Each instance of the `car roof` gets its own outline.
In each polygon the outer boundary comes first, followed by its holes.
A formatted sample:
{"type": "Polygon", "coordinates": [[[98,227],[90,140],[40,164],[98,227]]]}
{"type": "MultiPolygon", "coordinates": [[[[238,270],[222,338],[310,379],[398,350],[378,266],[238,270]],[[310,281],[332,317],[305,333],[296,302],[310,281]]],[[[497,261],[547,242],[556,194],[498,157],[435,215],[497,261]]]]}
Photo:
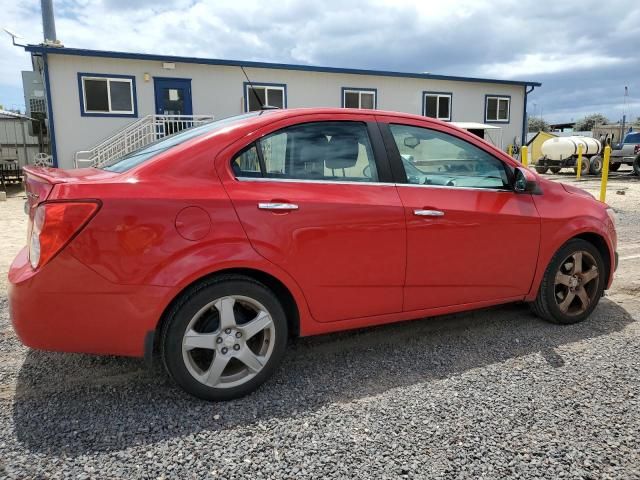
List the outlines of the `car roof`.
{"type": "Polygon", "coordinates": [[[424,122],[444,125],[453,126],[451,123],[420,115],[403,112],[379,110],[366,109],[327,107],[316,107],[312,108],[297,108],[273,109],[263,110],[264,114],[249,117],[238,123],[237,126],[254,126],[258,128],[263,125],[287,118],[293,118],[298,116],[315,115],[326,115],[339,117],[345,115],[355,115],[363,117],[372,117],[379,116],[394,117],[406,119],[412,119],[424,122]]]}

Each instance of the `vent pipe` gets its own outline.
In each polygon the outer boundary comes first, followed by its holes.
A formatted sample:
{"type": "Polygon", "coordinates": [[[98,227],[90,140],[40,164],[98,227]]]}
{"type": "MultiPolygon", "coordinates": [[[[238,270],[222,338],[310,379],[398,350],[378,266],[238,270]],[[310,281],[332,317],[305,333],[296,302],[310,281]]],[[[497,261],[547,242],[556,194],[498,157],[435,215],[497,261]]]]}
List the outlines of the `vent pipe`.
{"type": "Polygon", "coordinates": [[[43,28],[44,40],[44,44],[57,44],[61,43],[57,40],[52,0],[41,0],[41,8],[43,28]]]}

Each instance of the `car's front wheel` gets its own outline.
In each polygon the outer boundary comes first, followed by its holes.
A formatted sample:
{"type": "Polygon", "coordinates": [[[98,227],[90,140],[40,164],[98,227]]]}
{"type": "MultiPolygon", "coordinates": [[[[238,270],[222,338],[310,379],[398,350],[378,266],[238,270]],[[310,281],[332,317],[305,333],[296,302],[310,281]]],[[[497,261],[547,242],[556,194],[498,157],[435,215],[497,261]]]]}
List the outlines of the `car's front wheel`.
{"type": "Polygon", "coordinates": [[[548,265],[541,283],[536,300],[531,304],[535,313],[542,318],[555,323],[568,324],[580,322],[590,315],[597,305],[605,287],[605,264],[601,254],[593,244],[581,239],[572,239],[558,250],[548,265]]]}
{"type": "Polygon", "coordinates": [[[272,291],[262,284],[248,277],[233,275],[225,275],[196,285],[183,294],[169,313],[162,332],[161,345],[162,356],[168,373],[188,393],[206,400],[227,400],[243,396],[258,388],[274,371],[284,355],[287,339],[287,322],[282,306],[272,291]]]}

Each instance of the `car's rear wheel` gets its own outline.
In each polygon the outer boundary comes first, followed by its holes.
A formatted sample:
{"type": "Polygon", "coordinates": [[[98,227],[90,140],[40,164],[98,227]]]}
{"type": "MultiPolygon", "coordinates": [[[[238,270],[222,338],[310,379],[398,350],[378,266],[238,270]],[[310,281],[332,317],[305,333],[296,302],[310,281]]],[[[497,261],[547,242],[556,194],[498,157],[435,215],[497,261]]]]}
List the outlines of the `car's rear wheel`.
{"type": "Polygon", "coordinates": [[[632,167],[633,165],[633,170],[635,175],[640,176],[640,156],[637,156],[634,161],[632,167]]]}
{"type": "Polygon", "coordinates": [[[601,156],[597,155],[594,156],[590,158],[590,167],[589,169],[591,174],[596,176],[601,174],[602,172],[603,164],[603,160],[601,156]]]}
{"type": "Polygon", "coordinates": [[[168,374],[188,393],[206,400],[228,400],[246,395],[262,384],[275,370],[284,355],[287,339],[287,321],[282,307],[273,293],[264,285],[248,277],[233,275],[226,275],[203,282],[191,288],[179,299],[169,313],[162,334],[161,343],[162,355],[168,374]]]}
{"type": "Polygon", "coordinates": [[[537,165],[534,167],[536,172],[539,174],[544,174],[548,171],[548,167],[546,166],[537,166],[537,165]]]}
{"type": "Polygon", "coordinates": [[[561,167],[550,167],[550,172],[553,174],[557,174],[561,171],[561,167]]]}
{"type": "MultiPolygon", "coordinates": [[[[590,169],[590,162],[588,158],[583,156],[581,166],[581,176],[585,176],[589,173],[590,169]]],[[[578,169],[577,166],[577,162],[575,167],[574,165],[573,171],[574,169],[574,174],[577,174],[578,169]]]]}
{"type": "Polygon", "coordinates": [[[590,315],[597,305],[605,287],[605,264],[601,254],[593,244],[581,239],[573,239],[560,248],[549,263],[541,283],[536,300],[532,304],[532,308],[537,315],[547,320],[555,323],[568,324],[580,322],[590,315]]]}

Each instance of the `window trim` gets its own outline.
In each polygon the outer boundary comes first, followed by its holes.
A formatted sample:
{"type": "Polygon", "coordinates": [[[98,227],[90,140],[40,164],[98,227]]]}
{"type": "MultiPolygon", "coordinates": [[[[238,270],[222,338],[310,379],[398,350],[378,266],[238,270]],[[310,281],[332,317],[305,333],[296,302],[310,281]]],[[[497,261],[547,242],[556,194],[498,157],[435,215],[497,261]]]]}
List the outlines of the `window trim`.
{"type": "Polygon", "coordinates": [[[423,91],[422,100],[422,115],[428,118],[433,118],[444,121],[452,121],[452,92],[423,91]],[[443,118],[439,117],[439,103],[441,97],[449,97],[449,112],[448,118],[443,118]],[[431,117],[427,116],[426,107],[426,101],[429,96],[437,98],[436,105],[436,117],[431,117]]]}
{"type": "Polygon", "coordinates": [[[358,98],[359,104],[358,109],[364,109],[361,107],[362,103],[362,98],[361,94],[364,93],[369,94],[373,94],[374,98],[373,106],[373,110],[377,110],[377,98],[378,100],[377,88],[351,87],[341,87],[341,108],[345,108],[346,92],[359,94],[358,98]]]}
{"type": "Polygon", "coordinates": [[[514,193],[513,189],[505,187],[500,189],[496,188],[474,187],[451,187],[439,185],[422,185],[412,184],[408,182],[408,178],[402,161],[400,153],[390,128],[391,124],[411,127],[422,128],[440,133],[449,135],[467,143],[479,149],[494,158],[502,164],[506,172],[509,185],[513,185],[514,177],[513,166],[509,164],[497,156],[492,152],[464,138],[444,129],[440,129],[432,126],[409,123],[380,121],[379,126],[386,150],[388,160],[393,174],[394,182],[397,186],[405,186],[431,188],[436,188],[478,190],[489,192],[509,192],[514,193]]]}
{"type": "MultiPolygon", "coordinates": [[[[249,98],[250,92],[249,87],[265,88],[266,90],[271,89],[277,89],[283,91],[283,109],[287,109],[287,84],[279,83],[251,82],[243,82],[243,88],[244,112],[247,113],[251,112],[249,109],[249,98]]],[[[265,99],[268,106],[268,94],[265,90],[265,99]]]]}
{"type": "Polygon", "coordinates": [[[511,95],[487,94],[485,95],[484,116],[484,123],[493,123],[506,124],[510,123],[510,115],[511,99],[511,95]],[[488,103],[489,99],[494,99],[494,98],[498,100],[496,108],[496,119],[488,119],[488,103]],[[498,118],[499,110],[499,100],[507,100],[508,102],[507,115],[507,119],[503,120],[498,118]]]}
{"type": "Polygon", "coordinates": [[[80,112],[81,116],[86,117],[107,117],[114,118],[121,117],[138,118],[136,82],[136,77],[133,75],[109,74],[82,72],[77,72],[79,94],[80,112]],[[86,109],[86,99],[84,85],[84,79],[103,80],[107,80],[107,92],[110,112],[91,111],[86,109]],[[128,80],[131,86],[130,90],[132,103],[132,111],[111,111],[111,104],[109,82],[111,80],[121,81],[128,80]]]}

